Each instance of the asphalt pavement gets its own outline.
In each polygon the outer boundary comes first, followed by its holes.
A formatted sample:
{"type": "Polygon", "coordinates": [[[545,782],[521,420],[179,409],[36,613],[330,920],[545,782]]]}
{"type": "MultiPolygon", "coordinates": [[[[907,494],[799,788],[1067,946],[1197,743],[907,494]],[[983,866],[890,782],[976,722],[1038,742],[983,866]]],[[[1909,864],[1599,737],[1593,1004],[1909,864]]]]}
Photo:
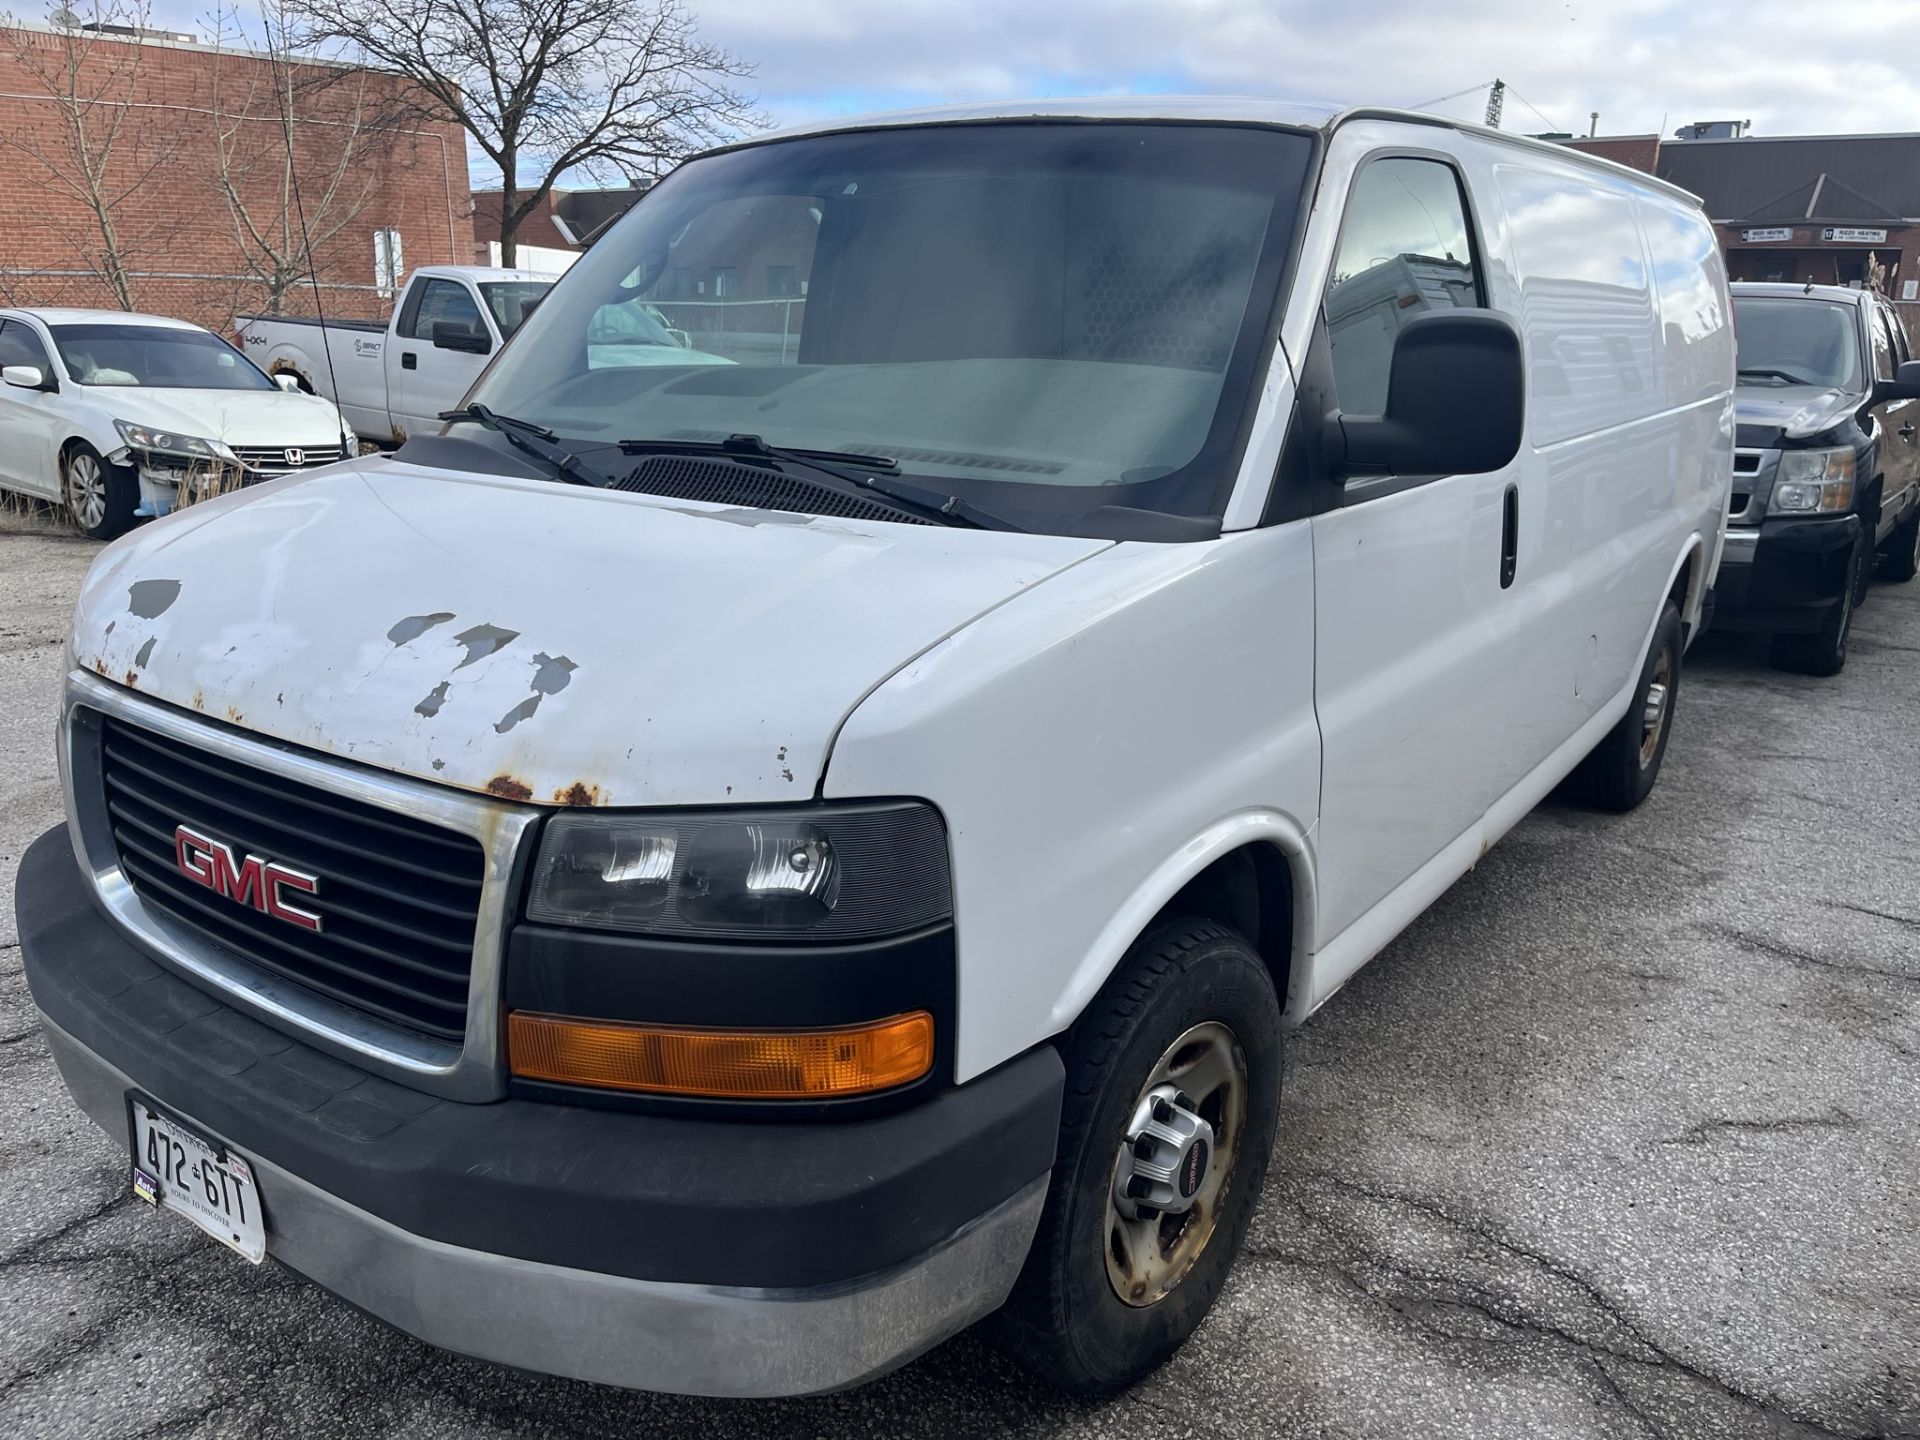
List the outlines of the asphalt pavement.
{"type": "Polygon", "coordinates": [[[1875,585],[1842,676],[1819,681],[1772,672],[1755,646],[1709,635],[1689,657],[1664,776],[1649,803],[1625,819],[1544,805],[1293,1037],[1278,1156],[1246,1253],[1213,1316],[1175,1361],[1126,1396],[1091,1406],[1051,1395],[970,1334],[867,1389],[813,1400],[754,1404],[688,1401],[542,1379],[431,1351],[274,1266],[255,1268],[129,1196],[123,1143],[98,1133],[68,1102],[38,1031],[20,968],[11,889],[19,854],[59,817],[52,734],[65,625],[93,546],[30,520],[0,517],[0,1434],[24,1436],[881,1436],[1033,1434],[1097,1437],[1845,1437],[1920,1436],[1920,586],[1875,585]]]}

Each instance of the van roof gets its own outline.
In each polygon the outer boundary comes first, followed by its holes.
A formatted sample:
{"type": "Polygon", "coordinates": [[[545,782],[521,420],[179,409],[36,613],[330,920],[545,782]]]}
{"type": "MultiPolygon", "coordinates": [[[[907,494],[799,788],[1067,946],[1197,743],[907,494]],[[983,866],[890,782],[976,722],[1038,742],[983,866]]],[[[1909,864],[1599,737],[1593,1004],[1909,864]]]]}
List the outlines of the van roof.
{"type": "Polygon", "coordinates": [[[1448,117],[1387,107],[1345,107],[1323,102],[1296,102],[1263,97],[1153,95],[979,102],[828,119],[773,131],[744,142],[750,144],[816,134],[911,126],[1025,118],[1207,121],[1280,126],[1330,133],[1352,119],[1381,119],[1446,128],[1552,156],[1566,163],[1626,177],[1640,185],[1699,206],[1699,197],[1670,181],[1561,144],[1497,130],[1448,117]]]}

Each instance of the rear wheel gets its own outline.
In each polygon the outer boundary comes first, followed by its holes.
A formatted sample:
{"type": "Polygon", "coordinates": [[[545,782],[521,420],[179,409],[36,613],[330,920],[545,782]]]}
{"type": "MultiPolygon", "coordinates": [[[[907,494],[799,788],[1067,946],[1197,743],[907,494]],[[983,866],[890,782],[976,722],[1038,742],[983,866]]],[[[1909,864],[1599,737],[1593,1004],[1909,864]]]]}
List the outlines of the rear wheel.
{"type": "Polygon", "coordinates": [[[111,465],[90,445],[77,440],[69,446],[62,459],[62,500],[72,523],[91,538],[107,541],[125,532],[133,523],[138,497],[138,478],[130,468],[111,465]]]}
{"type": "Polygon", "coordinates": [[[1663,762],[1681,682],[1682,628],[1679,608],[1670,601],[1663,608],[1628,711],[1576,769],[1572,786],[1581,799],[1597,808],[1620,814],[1634,809],[1651,793],[1663,762]]]}
{"type": "Polygon", "coordinates": [[[1920,509],[1916,509],[1892,534],[1880,558],[1879,569],[1880,578],[1895,583],[1911,581],[1920,570],[1920,509]]]}
{"type": "Polygon", "coordinates": [[[1855,601],[1864,574],[1869,568],[1869,544],[1863,539],[1853,550],[1847,581],[1840,596],[1817,630],[1809,634],[1784,634],[1774,636],[1770,659],[1776,668],[1792,672],[1824,677],[1839,673],[1846,664],[1855,601]]]}
{"type": "Polygon", "coordinates": [[[1280,1005],[1267,966],[1240,934],[1210,921],[1175,917],[1143,936],[1065,1041],[1067,1075],[1060,1146],[1045,1210],[1025,1268],[998,1323],[1003,1343],[1022,1362],[1064,1389],[1089,1394],[1112,1391],[1139,1379],[1165,1360],[1201,1323],[1224,1284],[1260,1194],[1276,1124],[1281,1071],[1280,1005]]]}

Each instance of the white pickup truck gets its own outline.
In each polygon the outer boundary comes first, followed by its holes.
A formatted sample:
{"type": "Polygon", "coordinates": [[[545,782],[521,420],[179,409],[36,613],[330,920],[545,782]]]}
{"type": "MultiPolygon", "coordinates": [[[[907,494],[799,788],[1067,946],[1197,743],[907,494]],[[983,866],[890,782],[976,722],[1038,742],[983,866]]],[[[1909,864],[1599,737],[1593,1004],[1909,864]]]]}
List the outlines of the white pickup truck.
{"type": "Polygon", "coordinates": [[[243,352],[270,375],[293,375],[304,389],[334,399],[357,435],[384,445],[402,443],[410,433],[430,433],[440,427],[439,413],[456,408],[491,356],[517,328],[527,312],[550,289],[555,277],[534,272],[473,266],[435,266],[416,269],[399,298],[389,323],[279,316],[240,316],[235,323],[243,352]]]}

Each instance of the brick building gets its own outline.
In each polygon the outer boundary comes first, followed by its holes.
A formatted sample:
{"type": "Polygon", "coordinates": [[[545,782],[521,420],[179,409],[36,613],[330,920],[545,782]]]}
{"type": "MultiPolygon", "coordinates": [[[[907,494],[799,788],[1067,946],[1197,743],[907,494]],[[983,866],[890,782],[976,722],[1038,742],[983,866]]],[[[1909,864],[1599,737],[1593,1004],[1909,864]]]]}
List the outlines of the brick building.
{"type": "MultiPolygon", "coordinates": [[[[652,182],[644,181],[632,186],[585,189],[554,188],[520,223],[516,239],[517,245],[580,253],[645,194],[652,182]]],[[[490,263],[490,244],[498,242],[503,193],[492,188],[472,191],[472,235],[476,263],[490,263]]]]}
{"type": "Polygon", "coordinates": [[[167,38],[6,26],[0,29],[0,198],[0,304],[122,305],[225,328],[235,313],[269,309],[313,313],[315,279],[328,314],[380,319],[390,303],[395,236],[401,272],[424,263],[470,263],[472,252],[464,135],[456,125],[396,119],[406,82],[385,72],[308,62],[280,64],[263,54],[167,38]],[[107,228],[92,211],[90,187],[109,198],[107,228]],[[311,280],[303,256],[302,217],[313,255],[311,280]],[[87,170],[103,173],[105,183],[89,187],[87,170]]]}

